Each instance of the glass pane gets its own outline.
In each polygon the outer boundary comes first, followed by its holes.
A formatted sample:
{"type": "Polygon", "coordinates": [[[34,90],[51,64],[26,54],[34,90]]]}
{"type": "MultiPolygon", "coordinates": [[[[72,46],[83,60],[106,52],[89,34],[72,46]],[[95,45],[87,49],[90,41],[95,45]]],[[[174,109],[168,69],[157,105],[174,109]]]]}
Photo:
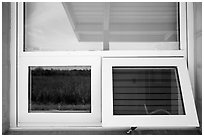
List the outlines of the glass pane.
{"type": "MultiPolygon", "coordinates": [[[[96,50],[102,50],[102,44],[101,33],[87,35],[83,35],[77,27],[81,27],[80,22],[83,25],[92,18],[92,20],[95,20],[102,17],[93,15],[88,16],[84,13],[83,9],[78,9],[81,7],[73,7],[71,3],[66,4],[68,5],[63,5],[63,3],[45,2],[25,2],[25,35],[25,51],[67,51],[96,50]],[[76,14],[80,10],[81,15],[76,14]]],[[[89,6],[84,7],[85,12],[88,8],[92,9],[91,3],[89,6]]],[[[93,5],[93,6],[99,10],[97,6],[93,5]]],[[[100,4],[98,7],[100,8],[100,4]]]]}
{"type": "Polygon", "coordinates": [[[113,67],[113,114],[116,115],[185,115],[179,80],[177,69],[176,67],[147,67],[138,67],[133,68],[129,67],[113,67]]]}
{"type": "Polygon", "coordinates": [[[61,51],[102,50],[106,47],[110,50],[179,50],[179,20],[178,3],[174,2],[108,2],[64,2],[60,3],[38,2],[33,3],[31,2],[25,2],[25,36],[24,51],[61,51]]]}
{"type": "Polygon", "coordinates": [[[29,113],[63,113],[61,112],[70,113],[91,113],[91,66],[29,66],[29,104],[28,108],[29,113]]]}
{"type": "Polygon", "coordinates": [[[179,38],[178,3],[174,2],[124,2],[126,3],[120,2],[122,3],[111,3],[110,14],[110,49],[115,50],[123,49],[124,50],[133,49],[137,50],[160,49],[160,50],[165,49],[170,49],[174,50],[179,49],[179,38]],[[165,42],[165,44],[162,43],[165,42]]]}

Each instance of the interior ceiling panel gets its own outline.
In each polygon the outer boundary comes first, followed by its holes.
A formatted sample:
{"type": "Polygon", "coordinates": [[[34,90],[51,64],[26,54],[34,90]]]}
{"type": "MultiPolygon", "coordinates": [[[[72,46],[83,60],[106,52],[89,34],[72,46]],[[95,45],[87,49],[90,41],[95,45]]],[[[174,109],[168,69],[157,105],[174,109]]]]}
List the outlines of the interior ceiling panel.
{"type": "Polygon", "coordinates": [[[139,2],[115,2],[111,3],[97,2],[85,2],[87,3],[79,2],[67,2],[62,4],[72,25],[72,27],[79,41],[83,42],[98,41],[122,41],[137,42],[150,41],[154,42],[159,41],[177,41],[178,23],[178,15],[178,3],[168,2],[147,3],[139,2]]]}

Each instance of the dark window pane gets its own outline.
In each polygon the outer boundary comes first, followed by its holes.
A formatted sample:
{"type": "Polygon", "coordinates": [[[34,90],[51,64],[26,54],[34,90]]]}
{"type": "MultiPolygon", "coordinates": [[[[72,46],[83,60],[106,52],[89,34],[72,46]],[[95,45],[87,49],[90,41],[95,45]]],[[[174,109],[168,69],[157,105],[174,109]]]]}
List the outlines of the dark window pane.
{"type": "Polygon", "coordinates": [[[114,98],[113,105],[113,114],[116,115],[185,115],[182,98],[178,75],[176,67],[161,68],[151,67],[134,68],[126,67],[113,67],[113,100],[114,98]]]}
{"type": "Polygon", "coordinates": [[[39,113],[37,112],[46,113],[53,113],[57,112],[74,113],[91,113],[91,66],[71,66],[67,67],[63,66],[57,66],[53,67],[47,66],[30,66],[29,69],[29,106],[29,112],[32,113],[32,112],[39,113]]]}

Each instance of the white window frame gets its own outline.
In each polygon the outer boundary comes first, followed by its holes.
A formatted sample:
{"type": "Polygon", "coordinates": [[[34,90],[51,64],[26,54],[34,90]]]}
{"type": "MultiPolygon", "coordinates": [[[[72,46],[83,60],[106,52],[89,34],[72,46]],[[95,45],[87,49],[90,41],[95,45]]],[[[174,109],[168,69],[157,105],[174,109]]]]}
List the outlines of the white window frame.
{"type": "MultiPolygon", "coordinates": [[[[116,58],[133,58],[150,57],[154,58],[155,57],[164,58],[168,57],[169,58],[175,57],[182,58],[187,58],[186,33],[186,3],[184,2],[180,2],[179,6],[180,26],[180,50],[145,50],[134,51],[126,50],[121,52],[121,51],[86,51],[61,51],[51,52],[47,51],[39,52],[24,52],[23,49],[23,35],[24,30],[23,23],[23,14],[24,10],[22,1],[17,3],[12,3],[11,6],[11,13],[12,17],[11,24],[11,78],[10,101],[10,127],[11,129],[15,129],[19,127],[23,127],[18,124],[19,120],[19,116],[18,111],[19,108],[18,103],[19,99],[18,96],[19,92],[18,88],[19,88],[18,71],[20,71],[19,67],[20,69],[21,60],[27,58],[27,57],[31,58],[42,57],[40,58],[47,57],[64,57],[64,58],[68,57],[73,57],[90,56],[93,58],[98,57],[102,59],[107,57],[111,58],[115,57],[116,58]]],[[[34,126],[37,124],[34,124],[30,123],[29,126],[34,126]]],[[[57,123],[56,125],[52,125],[55,126],[59,126],[57,123]]],[[[51,126],[49,125],[45,124],[45,126],[51,126]]],[[[101,90],[101,85],[99,85],[101,90]]]]}
{"type": "Polygon", "coordinates": [[[103,126],[118,126],[141,127],[195,127],[199,126],[195,106],[192,89],[191,87],[190,80],[188,73],[186,62],[183,58],[141,58],[104,58],[102,61],[103,66],[102,67],[102,93],[102,112],[103,126]],[[159,67],[163,66],[172,67],[177,67],[181,90],[181,95],[182,93],[185,115],[113,115],[113,90],[112,67],[123,67],[121,66],[132,67],[159,67]]]}
{"type": "MultiPolygon", "coordinates": [[[[186,7],[186,3],[184,2],[180,2],[179,5],[179,14],[180,18],[179,22],[180,28],[180,45],[179,50],[171,49],[169,48],[160,50],[156,50],[154,46],[160,46],[165,44],[165,42],[145,42],[143,43],[139,42],[135,42],[135,47],[145,46],[144,45],[144,43],[149,45],[150,46],[150,50],[144,50],[143,48],[140,50],[131,50],[133,49],[127,50],[122,50],[124,49],[118,50],[98,51],[42,51],[26,51],[25,53],[23,44],[24,42],[24,36],[23,38],[24,32],[24,10],[23,3],[19,1],[18,6],[18,56],[20,57],[33,56],[38,56],[36,57],[43,56],[65,56],[76,55],[80,56],[81,55],[85,55],[90,56],[88,55],[93,55],[104,57],[127,57],[150,56],[167,56],[171,57],[180,56],[186,56],[186,7]]],[[[173,44],[170,42],[166,42],[167,44],[167,48],[168,46],[173,44]]]]}
{"type": "Polygon", "coordinates": [[[18,125],[21,126],[32,126],[30,125],[40,126],[44,125],[45,126],[53,125],[62,126],[71,126],[75,125],[88,126],[95,126],[100,124],[101,120],[101,112],[100,99],[101,101],[100,92],[100,63],[100,58],[94,57],[96,58],[89,57],[85,56],[87,57],[29,57],[23,58],[20,60],[19,69],[19,77],[18,82],[19,80],[18,99],[19,97],[18,104],[18,125]],[[28,110],[28,91],[29,87],[28,86],[29,80],[28,78],[29,66],[91,66],[91,113],[29,113],[28,110]]]}

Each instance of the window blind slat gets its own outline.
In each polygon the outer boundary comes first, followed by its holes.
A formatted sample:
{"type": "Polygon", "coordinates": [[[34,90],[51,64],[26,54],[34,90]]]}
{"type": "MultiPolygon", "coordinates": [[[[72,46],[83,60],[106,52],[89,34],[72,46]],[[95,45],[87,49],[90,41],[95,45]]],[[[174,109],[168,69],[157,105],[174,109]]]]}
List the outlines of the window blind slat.
{"type": "MultiPolygon", "coordinates": [[[[145,110],[144,104],[143,106],[116,106],[114,107],[114,111],[127,110],[139,110],[137,111],[141,110],[145,110]]],[[[160,109],[172,110],[176,110],[175,111],[177,110],[178,112],[178,106],[177,105],[175,106],[170,105],[168,106],[160,106],[159,105],[160,109]]],[[[149,106],[148,109],[149,111],[153,111],[159,108],[157,107],[159,106],[154,105],[156,106],[149,106]]]]}
{"type": "Polygon", "coordinates": [[[115,100],[118,99],[141,99],[139,100],[144,99],[144,100],[147,99],[145,100],[158,99],[165,99],[169,100],[167,99],[171,99],[174,100],[172,99],[178,100],[178,99],[180,100],[181,99],[178,94],[172,94],[174,95],[168,94],[148,94],[148,96],[145,94],[114,94],[114,98],[115,100]]]}
{"type": "MultiPolygon", "coordinates": [[[[126,80],[130,80],[134,79],[135,80],[140,79],[138,80],[142,79],[142,81],[145,80],[144,76],[145,74],[142,75],[140,74],[131,73],[127,74],[119,74],[114,72],[114,80],[117,80],[115,81],[123,79],[126,80]]],[[[166,80],[166,79],[170,81],[174,81],[175,79],[174,75],[168,75],[168,77],[164,77],[166,76],[163,74],[157,74],[156,76],[151,74],[148,74],[149,78],[147,78],[151,81],[159,80],[160,81],[166,80]]]]}
{"type": "MultiPolygon", "coordinates": [[[[144,115],[144,112],[146,115],[146,111],[145,110],[137,111],[139,110],[135,111],[127,110],[128,111],[124,110],[126,111],[121,110],[123,111],[114,111],[114,114],[118,115],[116,114],[121,115],[144,115]]],[[[164,110],[159,112],[158,111],[159,115],[167,115],[167,112],[169,112],[164,110]]],[[[177,112],[179,111],[171,111],[171,115],[177,115],[177,112]]],[[[152,115],[156,115],[154,112],[153,114],[149,113],[152,115]]],[[[147,114],[148,116],[148,113],[147,114]]]]}
{"type": "MultiPolygon", "coordinates": [[[[134,88],[128,87],[129,88],[121,87],[114,87],[114,94],[120,93],[129,94],[144,94],[147,90],[145,88],[133,87],[134,88]]],[[[159,90],[156,88],[151,88],[151,92],[148,94],[178,94],[177,87],[172,87],[171,90],[166,90],[166,88],[159,87],[160,90],[159,90]]]]}
{"type": "Polygon", "coordinates": [[[145,105],[143,104],[150,105],[177,105],[181,104],[181,100],[147,100],[143,99],[145,100],[114,100],[114,104],[115,106],[120,105],[145,105]]]}
{"type": "Polygon", "coordinates": [[[146,86],[159,87],[164,87],[168,86],[167,87],[171,86],[172,87],[176,87],[177,85],[177,83],[175,82],[162,82],[164,81],[160,82],[152,82],[142,81],[142,82],[131,80],[133,81],[117,81],[112,84],[116,87],[125,86],[131,86],[129,87],[134,86],[140,86],[138,87],[142,86],[146,86]]]}

